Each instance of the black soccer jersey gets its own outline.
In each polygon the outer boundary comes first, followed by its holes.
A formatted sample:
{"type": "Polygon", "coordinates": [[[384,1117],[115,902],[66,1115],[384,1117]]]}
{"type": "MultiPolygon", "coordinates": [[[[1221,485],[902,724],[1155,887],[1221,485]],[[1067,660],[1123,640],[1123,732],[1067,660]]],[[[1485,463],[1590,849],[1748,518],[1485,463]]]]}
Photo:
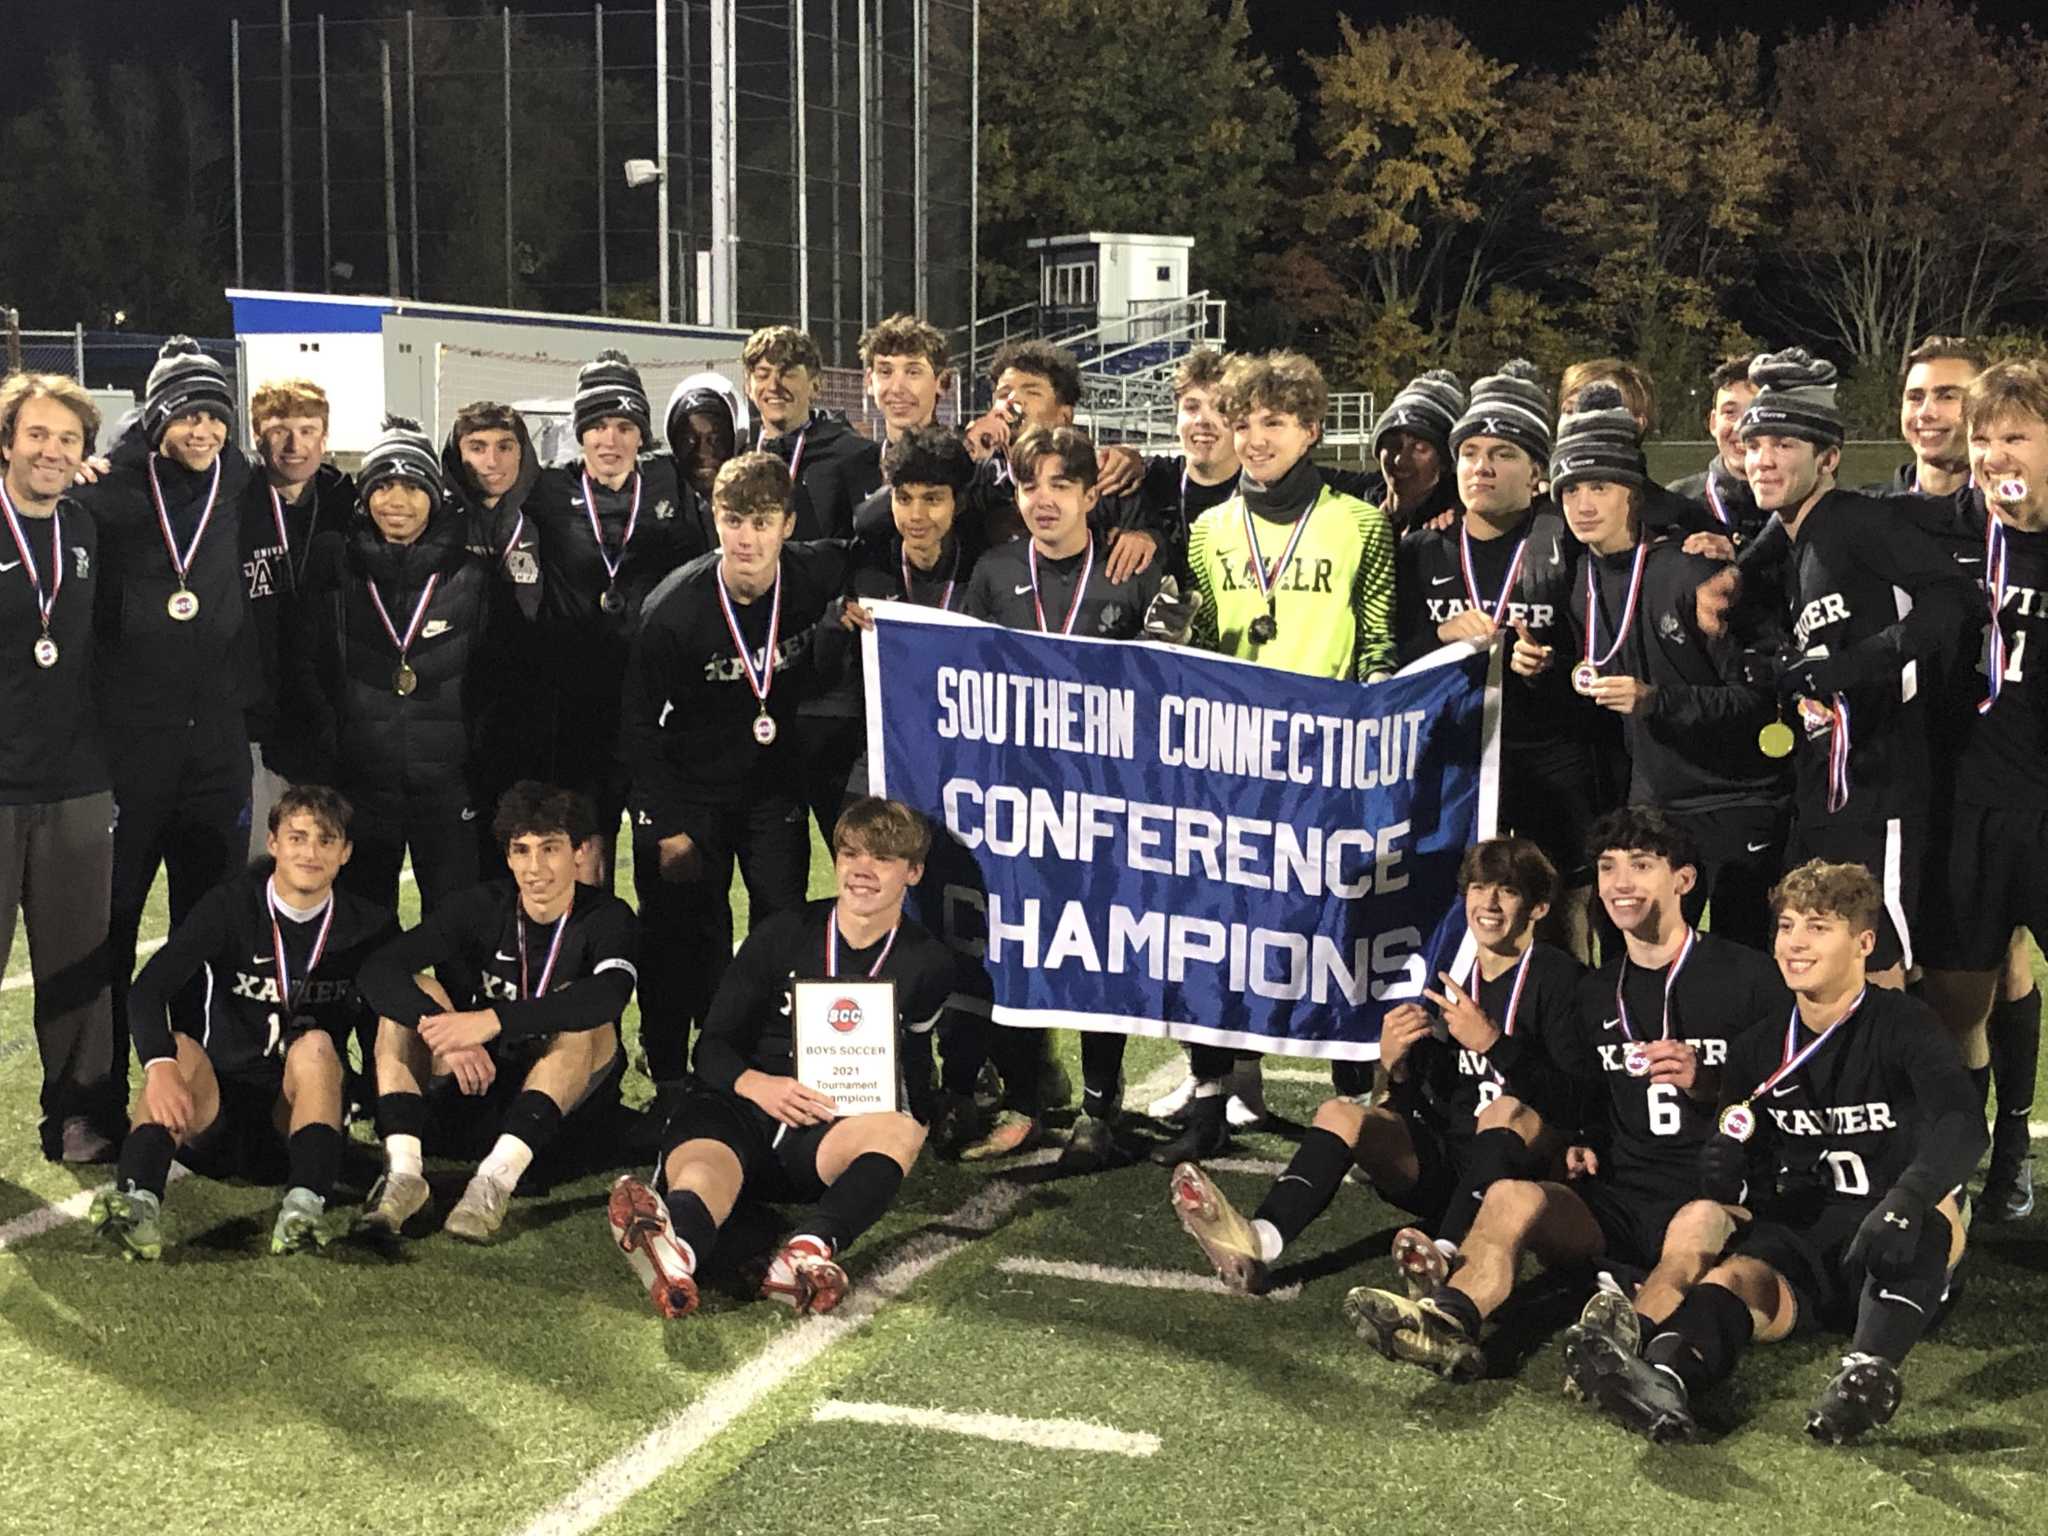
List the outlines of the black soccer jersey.
{"type": "MultiPolygon", "coordinates": [[[[1666,1038],[1666,969],[1647,970],[1628,960],[1625,949],[1582,980],[1570,1024],[1549,1038],[1560,1068],[1588,1083],[1586,1133],[1601,1158],[1601,1176],[1619,1187],[1657,1198],[1683,1199],[1699,1189],[1698,1148],[1717,1129],[1712,1097],[1695,1098],[1674,1084],[1656,1084],[1629,1071],[1629,1042],[1666,1038]]],[[[1668,1037],[1694,1045],[1703,1074],[1723,1069],[1733,1040],[1782,1018],[1791,1001],[1774,963],[1754,950],[1701,933],[1669,988],[1668,1037]]]]}
{"type": "Polygon", "coordinates": [[[1106,574],[1107,542],[1097,539],[1086,552],[1061,559],[1033,558],[1031,540],[1022,538],[988,552],[977,562],[962,612],[1011,629],[1039,632],[1042,608],[1045,632],[1095,638],[1126,639],[1140,634],[1146,610],[1163,577],[1158,561],[1121,583],[1112,583],[1106,574]],[[1085,586],[1077,595],[1076,586],[1085,579],[1085,586]]]}
{"type": "Polygon", "coordinates": [[[177,1056],[168,1012],[170,999],[196,976],[204,976],[200,1042],[217,1071],[229,1074],[280,1069],[285,1048],[305,1028],[318,1027],[344,1043],[363,1013],[355,979],[367,956],[396,933],[396,916],[338,887],[320,915],[301,921],[280,910],[274,929],[269,901],[270,871],[265,863],[232,878],[204,896],[135,979],[128,996],[129,1026],[142,1064],[177,1056]],[[286,972],[280,983],[277,949],[281,940],[286,972]]]}
{"type": "Polygon", "coordinates": [[[1957,668],[1946,706],[1941,712],[1937,768],[1952,781],[1954,799],[1994,809],[2048,811],[2048,532],[2024,532],[2001,525],[1996,536],[1996,559],[1985,562],[1984,593],[1980,593],[1976,668],[1957,668]],[[1988,588],[1997,587],[2000,602],[1995,642],[1990,625],[1988,588]],[[1994,664],[1998,672],[1997,701],[1986,707],[1994,664]]]}
{"type": "Polygon", "coordinates": [[[0,532],[0,662],[0,786],[0,805],[47,804],[97,793],[109,786],[96,700],[94,612],[104,578],[95,520],[82,505],[65,496],[52,517],[19,516],[27,555],[15,548],[11,534],[0,532]],[[56,651],[47,666],[43,615],[31,567],[50,610],[47,636],[56,651]]]}
{"type": "Polygon", "coordinates": [[[1904,993],[1872,986],[1850,1016],[1835,1026],[1799,1067],[1759,1094],[1758,1089],[1785,1061],[1820,1038],[1792,1020],[1792,1008],[1732,1043],[1722,1082],[1722,1103],[1749,1102],[1757,1128],[1749,1146],[1755,1196],[1766,1209],[1777,1184],[1822,1192],[1830,1199],[1873,1205],[1915,1169],[1913,1181],[1925,1199],[1935,1200],[1968,1179],[1983,1142],[1947,1134],[1960,1120],[1973,1121],[1978,1138],[1985,1132],[1979,1103],[1952,1038],[1929,1006],[1904,993]],[[1946,1116],[1944,1129],[1928,1134],[1946,1116]]]}
{"type": "Polygon", "coordinates": [[[898,1019],[899,1065],[909,1082],[922,1082],[929,1073],[913,1069],[907,1054],[929,1059],[930,1037],[959,986],[958,965],[952,951],[921,925],[905,917],[893,936],[859,949],[838,943],[836,973],[828,968],[828,922],[835,922],[836,902],[826,898],[774,916],[751,930],[722,977],[696,1046],[694,1068],[705,1086],[730,1093],[742,1072],[753,1070],[776,1076],[793,1076],[792,986],[796,982],[830,978],[893,981],[898,1019]]]}
{"type": "Polygon", "coordinates": [[[1490,1051],[1481,1053],[1462,1048],[1455,1040],[1424,1039],[1409,1050],[1406,1081],[1396,1086],[1395,1101],[1404,1107],[1415,1106],[1435,1122],[1447,1138],[1459,1140],[1472,1136],[1476,1114],[1504,1093],[1524,1101],[1553,1123],[1565,1119],[1576,1097],[1570,1081],[1553,1064],[1547,1042],[1553,1034],[1569,1027],[1584,969],[1570,954],[1545,944],[1533,943],[1522,962],[1495,978],[1480,982],[1476,999],[1489,1020],[1505,1032],[1490,1051]],[[1526,983],[1520,976],[1522,963],[1527,965],[1526,983]]]}
{"type": "Polygon", "coordinates": [[[497,1013],[503,1042],[531,1041],[560,1033],[584,1031],[619,1022],[637,982],[638,920],[626,902],[596,887],[578,884],[569,912],[552,924],[528,919],[515,884],[500,879],[444,899],[422,923],[376,951],[361,968],[360,985],[364,1000],[381,1016],[411,1027],[442,1007],[416,984],[415,975],[438,968],[444,984],[459,976],[468,998],[450,991],[458,1008],[489,1008],[497,1013]]]}

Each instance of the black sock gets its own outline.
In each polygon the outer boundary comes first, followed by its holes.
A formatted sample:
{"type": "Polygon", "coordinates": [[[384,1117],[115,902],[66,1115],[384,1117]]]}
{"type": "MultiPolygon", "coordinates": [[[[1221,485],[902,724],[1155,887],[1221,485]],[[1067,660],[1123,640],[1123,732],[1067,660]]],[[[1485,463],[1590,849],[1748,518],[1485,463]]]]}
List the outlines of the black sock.
{"type": "Polygon", "coordinates": [[[1937,1317],[1948,1278],[1947,1265],[1955,1231],[1945,1212],[1929,1211],[1908,1266],[1883,1278],[1867,1275],[1860,1294],[1852,1349],[1879,1356],[1898,1366],[1937,1317]]]}
{"type": "Polygon", "coordinates": [[[988,1054],[996,1066],[1003,1083],[1002,1106],[1037,1118],[1042,1111],[1040,1088],[1040,1049],[1045,1032],[1041,1030],[993,1025],[988,1054]]]}
{"type": "Polygon", "coordinates": [[[1435,1236],[1460,1244],[1471,1226],[1488,1189],[1498,1181],[1520,1176],[1529,1161],[1528,1146],[1515,1131],[1502,1126],[1477,1133],[1467,1154],[1465,1175],[1445,1212],[1435,1236]]]}
{"type": "Polygon", "coordinates": [[[1967,1070],[1980,1110],[1987,1108],[1989,1104],[1991,1081],[1991,1069],[1988,1065],[1967,1070]]]}
{"type": "Polygon", "coordinates": [[[1333,1091],[1342,1096],[1357,1097],[1366,1094],[1371,1088],[1373,1068],[1371,1063],[1343,1060],[1333,1060],[1330,1065],[1333,1091]]]}
{"type": "Polygon", "coordinates": [[[1988,1034],[1999,1116],[2028,1116],[2032,1108],[2039,1061],[2041,1026],[2041,996],[2038,986],[2019,999],[2000,999],[1991,1010],[1988,1034]]]}
{"type": "Polygon", "coordinates": [[[288,1140],[288,1186],[306,1188],[325,1200],[330,1196],[339,1176],[344,1148],[343,1135],[337,1127],[314,1123],[292,1132],[288,1140]]]}
{"type": "Polygon", "coordinates": [[[1254,1215],[1273,1224],[1284,1243],[1292,1243],[1332,1202],[1353,1162],[1353,1149],[1339,1135],[1314,1125],[1304,1135],[1285,1171],[1274,1181],[1254,1215]]]}
{"type": "Polygon", "coordinates": [[[176,1154],[176,1143],[169,1130],[158,1124],[142,1124],[131,1129],[122,1144],[117,1171],[117,1183],[151,1193],[161,1201],[166,1189],[170,1168],[176,1154]]]}
{"type": "Polygon", "coordinates": [[[1436,1287],[1427,1298],[1436,1311],[1451,1318],[1472,1340],[1478,1340],[1483,1326],[1483,1318],[1475,1302],[1463,1292],[1446,1285],[1436,1287]]]}
{"type": "Polygon", "coordinates": [[[889,1209],[906,1176],[895,1160],[881,1153],[867,1152],[856,1158],[816,1203],[812,1220],[800,1221],[795,1230],[825,1238],[837,1254],[848,1247],[889,1209]]]}
{"type": "Polygon", "coordinates": [[[500,1128],[502,1134],[516,1137],[537,1155],[559,1134],[564,1118],[560,1106],[547,1094],[528,1089],[521,1092],[513,1101],[500,1128]]]}
{"type": "Polygon", "coordinates": [[[705,1263],[717,1238],[718,1228],[701,1198],[692,1191],[670,1189],[665,1196],[665,1202],[676,1236],[689,1247],[699,1268],[705,1263]]]}
{"type": "Polygon", "coordinates": [[[1730,1375],[1753,1334],[1754,1324],[1747,1304],[1723,1286],[1704,1282],[1691,1289],[1644,1347],[1643,1359],[1672,1371],[1681,1381],[1692,1398],[1730,1375]]]}
{"type": "Polygon", "coordinates": [[[1087,1031],[1082,1034],[1081,1053],[1083,1080],[1082,1112],[1092,1117],[1106,1119],[1113,1118],[1119,1110],[1122,1092],[1122,1066],[1127,1036],[1103,1031],[1087,1031]]]}
{"type": "Polygon", "coordinates": [[[428,1127],[429,1115],[424,1095],[413,1092],[391,1092],[378,1094],[375,1109],[376,1129],[380,1141],[396,1134],[424,1138],[428,1127]]]}

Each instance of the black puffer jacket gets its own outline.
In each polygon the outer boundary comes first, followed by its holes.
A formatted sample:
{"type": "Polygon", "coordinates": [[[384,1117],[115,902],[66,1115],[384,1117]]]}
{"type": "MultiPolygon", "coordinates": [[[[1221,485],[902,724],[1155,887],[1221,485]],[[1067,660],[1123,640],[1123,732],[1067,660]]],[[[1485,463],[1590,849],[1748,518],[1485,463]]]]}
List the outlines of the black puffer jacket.
{"type": "Polygon", "coordinates": [[[302,734],[326,780],[350,798],[361,822],[387,828],[408,812],[439,815],[474,805],[477,661],[490,623],[494,589],[488,565],[464,547],[462,515],[454,506],[436,510],[420,539],[411,546],[389,544],[368,517],[360,519],[347,535],[322,534],[308,559],[301,640],[293,649],[291,701],[307,711],[302,734]],[[394,686],[400,657],[372,602],[369,583],[374,580],[393,627],[402,637],[429,578],[439,577],[406,660],[418,679],[413,693],[402,697],[394,686]]]}
{"type": "Polygon", "coordinates": [[[781,437],[763,437],[756,446],[790,463],[801,442],[801,457],[796,466],[796,489],[793,506],[797,521],[793,536],[797,541],[851,537],[859,505],[881,486],[880,445],[853,429],[840,411],[814,411],[806,426],[781,437]]]}
{"type": "Polygon", "coordinates": [[[239,505],[240,548],[248,611],[243,644],[248,691],[247,721],[251,740],[262,745],[266,764],[289,779],[305,783],[303,754],[280,727],[278,696],[281,680],[284,629],[295,624],[303,572],[318,534],[345,531],[356,517],[357,493],[353,478],[332,464],[322,464],[296,504],[275,500],[267,477],[259,468],[250,474],[239,505]]]}

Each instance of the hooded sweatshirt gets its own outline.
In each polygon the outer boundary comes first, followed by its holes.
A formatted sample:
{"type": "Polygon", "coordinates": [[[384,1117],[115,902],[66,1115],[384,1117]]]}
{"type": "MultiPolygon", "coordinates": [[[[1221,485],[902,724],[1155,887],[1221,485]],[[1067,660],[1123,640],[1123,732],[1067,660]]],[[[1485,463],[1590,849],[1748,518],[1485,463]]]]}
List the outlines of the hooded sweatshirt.
{"type": "Polygon", "coordinates": [[[807,424],[784,436],[759,440],[755,447],[776,454],[791,466],[796,485],[794,508],[797,517],[794,539],[852,538],[856,513],[862,502],[881,486],[880,445],[855,431],[841,412],[813,411],[807,424]]]}

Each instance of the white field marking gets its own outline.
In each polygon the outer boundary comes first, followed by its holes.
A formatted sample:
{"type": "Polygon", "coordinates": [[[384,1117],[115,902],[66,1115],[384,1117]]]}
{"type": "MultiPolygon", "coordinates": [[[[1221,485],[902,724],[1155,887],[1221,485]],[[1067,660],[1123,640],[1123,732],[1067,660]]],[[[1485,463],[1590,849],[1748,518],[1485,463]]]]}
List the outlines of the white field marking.
{"type": "Polygon", "coordinates": [[[1287,1165],[1281,1161],[1255,1158],[1222,1158],[1202,1160],[1199,1165],[1206,1170],[1276,1177],[1285,1172],[1287,1165]]]}
{"type": "Polygon", "coordinates": [[[1126,1432],[1080,1420],[1020,1418],[1001,1414],[951,1412],[876,1403],[828,1401],[819,1404],[813,1414],[813,1422],[848,1422],[929,1430],[1051,1450],[1112,1453],[1130,1457],[1150,1457],[1162,1447],[1158,1436],[1145,1432],[1126,1432]]]}
{"type": "Polygon", "coordinates": [[[2048,1120],[2030,1120],[2029,1125],[2030,1139],[2041,1139],[2048,1138],[2048,1120]]]}
{"type": "MultiPolygon", "coordinates": [[[[1023,1257],[1012,1257],[999,1260],[995,1268],[1006,1273],[1052,1279],[1060,1279],[1152,1289],[1238,1296],[1215,1276],[1148,1268],[1131,1268],[1023,1257]]],[[[1266,1291],[1261,1299],[1278,1302],[1291,1302],[1299,1297],[1301,1287],[1297,1284],[1266,1291]]]]}
{"type": "Polygon", "coordinates": [[[1319,1072],[1301,1068],[1276,1067],[1263,1069],[1262,1080],[1268,1082],[1315,1084],[1327,1089],[1332,1087],[1328,1070],[1319,1072]]]}
{"type": "MultiPolygon", "coordinates": [[[[112,1186],[108,1184],[94,1189],[81,1190],[58,1203],[44,1205],[27,1212],[0,1226],[0,1252],[19,1242],[27,1241],[85,1216],[94,1197],[112,1186]]],[[[183,1165],[174,1163],[170,1173],[170,1181],[174,1182],[188,1172],[183,1165]]]]}
{"type": "MultiPolygon", "coordinates": [[[[635,1444],[591,1472],[581,1484],[523,1528],[523,1536],[580,1536],[601,1522],[676,1465],[697,1452],[759,1402],[830,1348],[860,1330],[885,1304],[898,1298],[918,1279],[965,1247],[968,1238],[932,1233],[908,1243],[889,1266],[862,1284],[834,1314],[806,1318],[734,1369],[717,1379],[699,1399],[654,1427],[635,1444]]],[[[1030,1191],[1028,1186],[1005,1180],[991,1183],[937,1225],[987,1233],[1030,1191]]]]}

